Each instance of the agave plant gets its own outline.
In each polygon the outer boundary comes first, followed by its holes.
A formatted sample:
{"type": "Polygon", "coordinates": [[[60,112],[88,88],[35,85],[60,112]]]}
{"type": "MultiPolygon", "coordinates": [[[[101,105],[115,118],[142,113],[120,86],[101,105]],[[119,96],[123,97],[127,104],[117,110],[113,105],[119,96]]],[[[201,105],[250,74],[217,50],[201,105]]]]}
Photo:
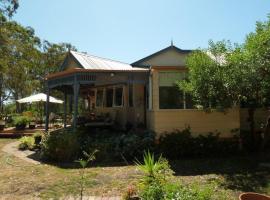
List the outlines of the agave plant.
{"type": "Polygon", "coordinates": [[[145,182],[149,182],[156,181],[161,182],[166,181],[167,178],[171,177],[171,176],[173,173],[173,171],[171,170],[167,160],[161,156],[156,160],[155,161],[155,156],[154,154],[147,151],[148,152],[144,152],[143,163],[139,162],[138,160],[135,162],[138,168],[146,175],[144,178],[145,182]]]}

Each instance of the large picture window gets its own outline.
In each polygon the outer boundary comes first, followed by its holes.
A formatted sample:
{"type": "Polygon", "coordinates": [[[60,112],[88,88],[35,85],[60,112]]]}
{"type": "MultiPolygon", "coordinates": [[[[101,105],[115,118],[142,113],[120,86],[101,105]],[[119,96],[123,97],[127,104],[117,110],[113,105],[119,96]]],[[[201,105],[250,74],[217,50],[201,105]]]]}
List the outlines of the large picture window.
{"type": "Polygon", "coordinates": [[[184,105],[183,97],[183,93],[175,86],[160,86],[159,89],[159,99],[160,109],[182,109],[184,105]]]}
{"type": "Polygon", "coordinates": [[[96,106],[98,107],[102,107],[103,103],[103,89],[99,89],[97,90],[96,99],[96,106]]]}
{"type": "Polygon", "coordinates": [[[184,92],[179,90],[179,89],[175,84],[176,82],[185,78],[185,72],[159,72],[159,108],[162,109],[188,109],[193,108],[191,97],[185,94],[184,93],[184,92]]]}
{"type": "Polygon", "coordinates": [[[114,99],[114,106],[122,106],[123,104],[123,88],[121,87],[117,88],[115,88],[114,99]]]}
{"type": "Polygon", "coordinates": [[[110,88],[106,89],[106,107],[112,107],[113,105],[113,88],[110,88]]]}

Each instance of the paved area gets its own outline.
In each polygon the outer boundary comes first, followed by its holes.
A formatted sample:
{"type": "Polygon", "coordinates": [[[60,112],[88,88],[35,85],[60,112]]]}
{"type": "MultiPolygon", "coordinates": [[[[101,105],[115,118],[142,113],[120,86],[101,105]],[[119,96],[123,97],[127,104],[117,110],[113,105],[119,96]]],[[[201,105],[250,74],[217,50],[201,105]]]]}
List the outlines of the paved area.
{"type": "Polygon", "coordinates": [[[9,154],[19,158],[27,162],[34,164],[40,164],[40,162],[32,158],[35,157],[35,152],[33,151],[28,150],[22,151],[18,150],[18,146],[20,142],[18,141],[7,144],[1,150],[9,154]]]}

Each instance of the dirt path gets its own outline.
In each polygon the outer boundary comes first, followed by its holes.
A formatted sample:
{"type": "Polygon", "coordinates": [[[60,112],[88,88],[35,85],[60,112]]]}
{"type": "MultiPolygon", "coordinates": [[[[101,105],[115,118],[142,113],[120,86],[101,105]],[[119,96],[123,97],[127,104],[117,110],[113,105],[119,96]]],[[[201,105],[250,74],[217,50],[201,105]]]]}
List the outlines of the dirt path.
{"type": "Polygon", "coordinates": [[[14,156],[19,158],[23,160],[32,164],[42,164],[38,161],[33,159],[35,153],[36,152],[28,150],[22,151],[18,150],[18,146],[20,142],[18,141],[7,144],[2,148],[2,152],[3,151],[14,156]]]}

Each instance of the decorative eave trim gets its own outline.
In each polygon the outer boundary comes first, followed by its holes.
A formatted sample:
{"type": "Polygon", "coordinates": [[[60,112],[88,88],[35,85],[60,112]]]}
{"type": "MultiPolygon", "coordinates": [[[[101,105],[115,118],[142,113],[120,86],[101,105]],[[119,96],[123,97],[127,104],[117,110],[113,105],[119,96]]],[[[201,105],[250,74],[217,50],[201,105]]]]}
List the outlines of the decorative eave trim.
{"type": "Polygon", "coordinates": [[[126,73],[124,72],[133,73],[145,73],[149,72],[149,69],[133,70],[111,70],[93,69],[87,69],[77,68],[73,68],[65,71],[62,71],[47,75],[45,78],[45,80],[48,80],[60,77],[62,77],[73,74],[78,73],[82,73],[95,72],[99,73],[100,72],[105,72],[109,73],[113,72],[117,72],[126,73]]]}

